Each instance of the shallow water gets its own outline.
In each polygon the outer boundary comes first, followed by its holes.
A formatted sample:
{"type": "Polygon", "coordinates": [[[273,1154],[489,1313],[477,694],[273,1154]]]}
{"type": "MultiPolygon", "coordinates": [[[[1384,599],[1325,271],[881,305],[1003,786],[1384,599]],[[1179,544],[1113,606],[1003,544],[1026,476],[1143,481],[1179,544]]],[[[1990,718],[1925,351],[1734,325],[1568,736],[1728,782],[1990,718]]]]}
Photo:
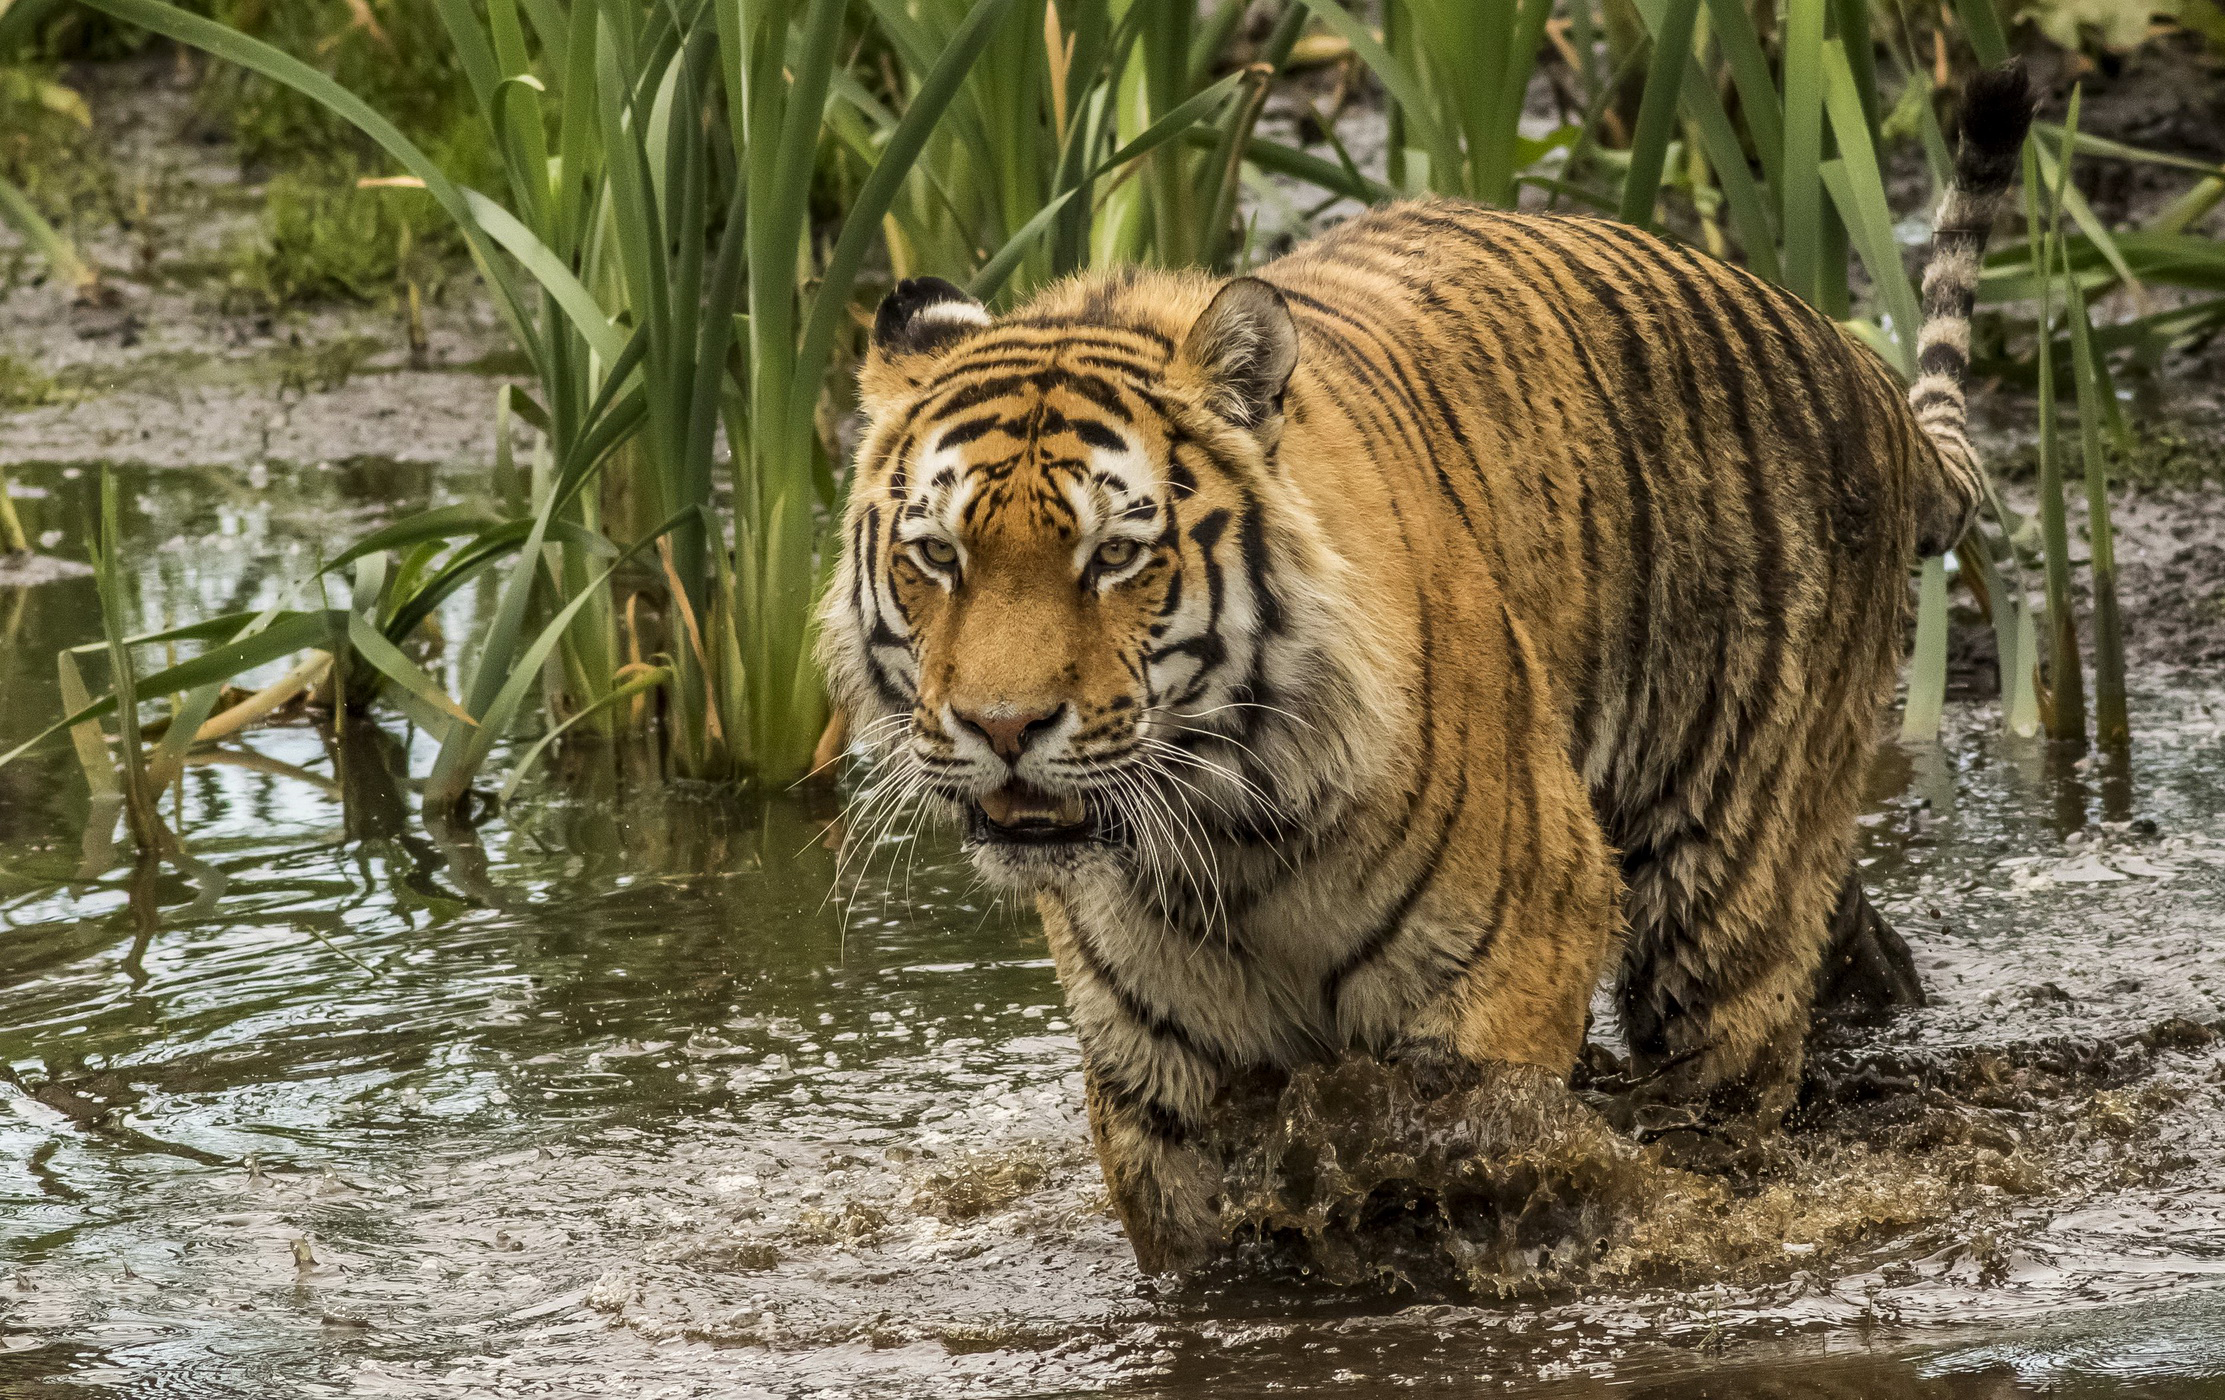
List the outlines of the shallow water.
{"type": "MultiPolygon", "coordinates": [[[[159,927],[135,918],[125,869],[84,877],[86,801],[65,747],[0,772],[0,1391],[0,1395],[928,1395],[1594,1392],[1978,1397],[2041,1389],[2225,1396],[2225,1061],[2200,1030],[2225,1014],[2225,690],[2143,694],[2130,778],[1996,737],[1985,709],[1958,710],[1944,746],[1882,763],[1865,858],[1878,903],[1915,945],[1936,1002],[1885,1027],[1844,1033],[1823,1059],[1860,1107],[1825,1106],[1701,1209],[1663,1200],[1655,1255],[1580,1288],[1490,1304],[1264,1284],[1164,1289],[1136,1276],[1087,1154],[1076,1047],[1032,919],[988,900],[939,833],[897,831],[837,879],[832,796],[762,801],[661,783],[644,753],[592,752],[474,835],[433,836],[409,814],[430,750],[402,732],[272,729],[182,783],[182,829],[219,881],[162,877],[159,927]]],[[[392,502],[406,508],[445,489],[431,470],[365,461],[322,470],[127,474],[144,612],[151,620],[254,605],[392,502]]],[[[0,590],[0,750],[55,714],[52,650],[92,635],[89,580],[0,590]]],[[[80,539],[92,474],[22,470],[28,525],[80,539]]]]}

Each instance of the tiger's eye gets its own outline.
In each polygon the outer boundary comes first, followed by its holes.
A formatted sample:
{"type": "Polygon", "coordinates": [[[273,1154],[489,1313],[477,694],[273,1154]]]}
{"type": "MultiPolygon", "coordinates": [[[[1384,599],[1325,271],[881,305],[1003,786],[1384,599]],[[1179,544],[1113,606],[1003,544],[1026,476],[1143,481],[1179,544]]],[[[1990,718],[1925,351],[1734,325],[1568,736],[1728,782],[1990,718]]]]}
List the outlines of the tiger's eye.
{"type": "Polygon", "coordinates": [[[955,565],[958,558],[957,548],[950,541],[937,537],[927,537],[919,540],[919,547],[924,557],[934,566],[946,568],[955,565]]]}
{"type": "Polygon", "coordinates": [[[1134,539],[1112,539],[1100,544],[1095,552],[1094,561],[1097,566],[1104,569],[1119,569],[1134,561],[1142,546],[1134,539]]]}

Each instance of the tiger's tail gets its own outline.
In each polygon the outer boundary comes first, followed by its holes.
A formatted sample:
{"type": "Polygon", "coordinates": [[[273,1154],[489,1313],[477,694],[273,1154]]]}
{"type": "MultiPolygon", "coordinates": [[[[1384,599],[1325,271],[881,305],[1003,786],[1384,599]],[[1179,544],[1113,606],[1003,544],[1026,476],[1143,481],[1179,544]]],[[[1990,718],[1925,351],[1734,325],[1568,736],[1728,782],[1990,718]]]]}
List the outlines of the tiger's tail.
{"type": "Polygon", "coordinates": [[[1919,526],[1919,553],[1928,556],[1953,548],[1974,516],[1983,489],[1980,463],[1967,435],[1964,383],[1970,355],[1970,322],[1985,244],[2013,182],[2035,107],[2033,91],[2021,64],[2011,63],[1978,75],[1969,84],[1961,107],[1954,179],[1937,212],[1933,250],[1922,279],[1923,313],[1918,355],[1919,377],[1909,391],[1909,404],[1937,452],[1946,477],[1919,526]]]}

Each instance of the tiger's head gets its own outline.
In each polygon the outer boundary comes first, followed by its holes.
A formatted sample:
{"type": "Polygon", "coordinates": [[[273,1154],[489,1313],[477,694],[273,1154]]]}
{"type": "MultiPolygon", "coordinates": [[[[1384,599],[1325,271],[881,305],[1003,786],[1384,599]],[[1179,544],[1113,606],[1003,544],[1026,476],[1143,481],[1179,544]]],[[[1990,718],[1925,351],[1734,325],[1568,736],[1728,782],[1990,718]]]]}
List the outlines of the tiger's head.
{"type": "Polygon", "coordinates": [[[1217,834],[1258,832],[1299,819],[1323,776],[1314,725],[1345,723],[1319,710],[1324,699],[1355,700],[1337,657],[1357,642],[1314,516],[1275,465],[1300,340],[1281,293],[1261,281],[1133,272],[1117,279],[1063,284],[1002,320],[941,279],[905,280],[880,306],[860,381],[865,428],[847,510],[843,550],[822,610],[821,657],[836,699],[883,767],[888,801],[922,797],[960,819],[975,863],[995,882],[1029,889],[1061,886],[1137,863],[1183,863],[1217,834]]]}

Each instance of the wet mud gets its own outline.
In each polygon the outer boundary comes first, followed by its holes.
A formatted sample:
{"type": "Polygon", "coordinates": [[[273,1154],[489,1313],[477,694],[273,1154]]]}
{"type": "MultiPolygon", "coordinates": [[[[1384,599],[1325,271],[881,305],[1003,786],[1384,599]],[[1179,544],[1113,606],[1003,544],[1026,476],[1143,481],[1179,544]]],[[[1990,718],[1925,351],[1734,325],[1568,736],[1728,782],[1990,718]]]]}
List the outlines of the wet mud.
{"type": "Polygon", "coordinates": [[[1647,1101],[1641,1090],[1602,1090],[1615,1075],[1578,1074],[1578,1087],[1528,1066],[1487,1066],[1466,1086],[1427,1093],[1407,1068],[1355,1057],[1228,1098],[1210,1138],[1225,1167],[1221,1225],[1231,1253],[1214,1275],[1367,1290],[1384,1296],[1547,1297],[1593,1287],[1758,1282],[1838,1264],[1849,1252],[1896,1234],[2087,1189],[2142,1184],[2168,1174],[2168,1152],[2132,1163],[2116,1148],[2156,1145],[2158,1115],[2203,1095],[2197,1072],[2225,1025],[2178,1016],[2121,1036],[2060,1036],[1973,1049],[1876,1048],[1848,1028],[1826,1030],[1806,1073],[1799,1107],[1780,1128],[1710,1119],[1688,1106],[1647,1101]],[[2108,1165],[2091,1171],[2097,1145],[2108,1165]]]}
{"type": "Polygon", "coordinates": [[[1300,1070],[1276,1092],[1263,1089],[1220,1106],[1212,1146],[1227,1164],[1222,1189],[1222,1227],[1236,1251],[1224,1274],[1314,1278],[1331,1286],[1498,1296],[1548,1292],[1615,1272],[1608,1257],[1628,1248],[1643,1211],[1683,1185],[1660,1162],[1569,1091],[1559,1075],[1523,1066],[1481,1066],[1476,1082],[1429,1094],[1408,1068],[1355,1057],[1332,1066],[1300,1070]]]}
{"type": "Polygon", "coordinates": [[[89,300],[42,276],[10,232],[0,239],[0,466],[101,461],[164,467],[291,465],[376,456],[427,464],[485,460],[491,451],[495,386],[520,367],[494,309],[467,278],[425,308],[423,342],[413,346],[402,306],[335,304],[270,309],[241,304],[223,281],[227,249],[256,232],[266,173],[250,170],[194,109],[193,78],[165,56],[85,66],[78,71],[125,217],[79,230],[84,254],[103,270],[101,291],[89,300]]]}

